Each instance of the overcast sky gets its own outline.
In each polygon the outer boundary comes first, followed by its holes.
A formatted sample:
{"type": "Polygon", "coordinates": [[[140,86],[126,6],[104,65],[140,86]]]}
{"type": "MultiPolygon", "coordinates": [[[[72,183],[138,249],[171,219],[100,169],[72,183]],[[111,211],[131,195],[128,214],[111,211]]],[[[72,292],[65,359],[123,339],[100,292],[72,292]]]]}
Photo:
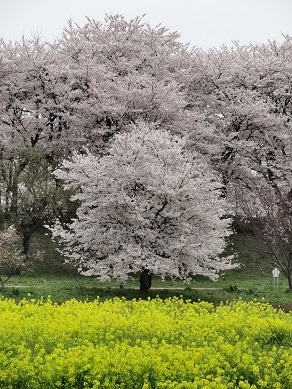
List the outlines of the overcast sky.
{"type": "Polygon", "coordinates": [[[213,46],[217,47],[223,44],[230,45],[233,39],[243,44],[251,42],[266,42],[268,39],[282,41],[282,34],[292,35],[292,0],[0,0],[0,36],[6,40],[19,40],[22,35],[28,38],[38,34],[45,40],[53,40],[59,37],[70,18],[81,25],[85,24],[87,16],[102,21],[106,13],[111,14],[119,13],[128,18],[145,15],[144,20],[154,26],[159,24],[180,33],[182,42],[206,49],[213,46]]]}

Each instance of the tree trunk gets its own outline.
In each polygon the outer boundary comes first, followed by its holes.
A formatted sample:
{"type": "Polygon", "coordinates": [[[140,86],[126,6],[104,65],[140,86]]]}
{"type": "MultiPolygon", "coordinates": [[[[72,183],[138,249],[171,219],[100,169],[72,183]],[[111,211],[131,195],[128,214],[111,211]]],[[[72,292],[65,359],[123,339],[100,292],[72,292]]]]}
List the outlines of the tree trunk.
{"type": "Polygon", "coordinates": [[[10,209],[9,213],[10,212],[13,218],[13,216],[16,218],[18,214],[18,184],[15,178],[11,186],[11,200],[10,209]]]}
{"type": "Polygon", "coordinates": [[[287,255],[289,255],[288,260],[288,269],[287,276],[288,280],[289,292],[292,292],[292,252],[291,252],[287,255]]]}
{"type": "Polygon", "coordinates": [[[288,280],[289,292],[292,293],[292,271],[290,271],[290,273],[288,275],[288,280]]]}
{"type": "Polygon", "coordinates": [[[23,253],[26,257],[28,254],[28,250],[29,252],[31,237],[31,231],[28,229],[24,229],[23,234],[22,244],[23,246],[23,253]]]}
{"type": "MultiPolygon", "coordinates": [[[[5,220],[4,213],[1,202],[1,198],[0,199],[0,231],[4,229],[5,225],[5,220]]],[[[0,195],[1,196],[1,192],[0,195]]]]}
{"type": "Polygon", "coordinates": [[[122,290],[126,289],[125,288],[125,284],[122,280],[122,282],[120,282],[119,288],[122,290]]]}
{"type": "Polygon", "coordinates": [[[143,268],[140,275],[140,292],[149,292],[147,291],[151,288],[152,274],[148,271],[150,270],[146,269],[143,268]]]}
{"type": "Polygon", "coordinates": [[[4,282],[0,277],[0,286],[1,284],[0,288],[1,292],[4,292],[4,285],[5,287],[4,282]]]}

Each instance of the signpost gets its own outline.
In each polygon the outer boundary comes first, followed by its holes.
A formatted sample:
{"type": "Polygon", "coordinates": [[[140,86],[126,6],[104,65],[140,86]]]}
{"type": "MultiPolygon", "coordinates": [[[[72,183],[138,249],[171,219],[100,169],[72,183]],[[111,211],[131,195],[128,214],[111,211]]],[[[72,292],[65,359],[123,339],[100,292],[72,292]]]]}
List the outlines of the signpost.
{"type": "Polygon", "coordinates": [[[278,269],[279,268],[274,268],[272,272],[273,278],[273,285],[276,285],[278,289],[278,283],[280,272],[278,269]]]}

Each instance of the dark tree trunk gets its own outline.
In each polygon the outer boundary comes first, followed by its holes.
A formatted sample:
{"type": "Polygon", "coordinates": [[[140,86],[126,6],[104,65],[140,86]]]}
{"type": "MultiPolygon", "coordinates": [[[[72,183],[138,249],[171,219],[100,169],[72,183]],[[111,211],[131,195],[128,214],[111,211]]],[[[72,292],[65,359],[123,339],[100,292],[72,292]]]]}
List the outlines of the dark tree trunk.
{"type": "Polygon", "coordinates": [[[0,205],[0,231],[4,229],[5,225],[5,218],[1,202],[0,205]]]}
{"type": "Polygon", "coordinates": [[[291,292],[292,294],[292,271],[290,271],[290,274],[288,276],[288,280],[289,292],[291,292]]]}
{"type": "Polygon", "coordinates": [[[4,292],[5,283],[4,282],[1,278],[0,281],[0,286],[1,284],[0,288],[1,292],[4,292]]]}
{"type": "Polygon", "coordinates": [[[17,217],[18,211],[18,189],[17,182],[13,182],[11,189],[11,200],[10,211],[11,215],[17,217]]]}
{"type": "Polygon", "coordinates": [[[144,269],[141,271],[140,278],[140,292],[148,292],[148,291],[151,287],[152,275],[149,271],[148,269],[144,269]]]}
{"type": "Polygon", "coordinates": [[[31,235],[31,231],[29,229],[25,229],[23,232],[23,237],[22,241],[23,247],[23,253],[26,257],[28,254],[28,252],[30,247],[31,235]]]}
{"type": "Polygon", "coordinates": [[[288,269],[287,276],[288,280],[289,292],[292,292],[292,252],[291,252],[287,255],[289,255],[288,260],[288,269]]]}

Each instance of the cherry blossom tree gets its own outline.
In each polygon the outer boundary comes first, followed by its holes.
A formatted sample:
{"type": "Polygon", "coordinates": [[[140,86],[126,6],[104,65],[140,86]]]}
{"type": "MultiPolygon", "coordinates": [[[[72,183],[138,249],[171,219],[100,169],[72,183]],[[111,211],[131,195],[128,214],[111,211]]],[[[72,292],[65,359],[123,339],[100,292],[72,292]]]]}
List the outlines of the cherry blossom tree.
{"type": "Polygon", "coordinates": [[[80,202],[76,218],[66,227],[57,222],[52,229],[54,238],[59,238],[64,246],[62,250],[68,261],[76,265],[82,274],[96,276],[103,281],[114,278],[124,282],[131,273],[141,273],[140,290],[148,290],[151,285],[151,275],[176,277],[186,279],[190,276],[200,274],[215,280],[218,276],[218,272],[232,267],[229,259],[219,257],[225,246],[225,239],[230,233],[227,203],[220,195],[222,185],[201,156],[186,150],[186,138],[172,135],[167,131],[159,129],[140,123],[124,133],[116,134],[107,155],[99,158],[88,151],[85,156],[75,153],[71,161],[64,162],[63,167],[55,172],[56,176],[64,182],[67,189],[78,189],[77,194],[71,198],[80,202]]]}
{"type": "MultiPolygon", "coordinates": [[[[207,138],[205,148],[213,163],[213,167],[222,174],[229,203],[235,203],[232,194],[235,188],[240,193],[249,193],[249,197],[258,196],[258,191],[270,193],[275,193],[269,198],[280,199],[284,195],[291,192],[292,130],[291,118],[292,114],[291,86],[292,64],[292,44],[291,37],[286,37],[283,43],[270,42],[260,45],[252,45],[242,46],[236,43],[232,48],[223,47],[205,52],[198,50],[194,52],[193,61],[193,75],[190,80],[188,93],[190,104],[201,112],[209,126],[213,127],[213,136],[207,138]]],[[[244,200],[242,195],[237,201],[244,200]]]]}
{"type": "Polygon", "coordinates": [[[254,182],[253,190],[233,185],[233,190],[229,197],[233,196],[237,214],[254,234],[257,240],[257,244],[261,250],[261,255],[265,257],[268,263],[272,266],[277,266],[288,280],[289,291],[292,292],[292,199],[290,187],[273,187],[264,180],[254,176],[253,178],[254,182]]]}
{"type": "Polygon", "coordinates": [[[65,100],[66,90],[63,79],[65,64],[57,60],[55,47],[42,43],[39,39],[29,40],[24,39],[20,42],[10,43],[0,42],[0,134],[0,225],[3,229],[6,224],[14,224],[23,236],[23,252],[27,255],[31,234],[51,216],[58,212],[60,200],[65,198],[52,173],[59,161],[68,154],[68,145],[76,144],[75,137],[71,138],[68,133],[69,127],[67,117],[69,109],[62,104],[65,100]]]}
{"type": "MultiPolygon", "coordinates": [[[[48,172],[74,149],[80,149],[85,145],[97,154],[106,152],[107,142],[114,133],[123,129],[130,123],[142,119],[149,120],[178,133],[192,124],[193,113],[187,109],[181,82],[186,76],[186,71],[190,62],[190,56],[186,47],[179,42],[177,33],[172,33],[162,27],[151,28],[139,18],[127,21],[122,16],[108,16],[102,24],[88,18],[88,23],[82,28],[70,22],[61,39],[53,45],[42,43],[39,39],[10,43],[1,42],[0,112],[1,150],[0,172],[3,179],[1,183],[3,196],[1,200],[2,224],[8,217],[13,216],[15,224],[20,219],[29,221],[23,231],[28,231],[35,222],[35,217],[28,217],[31,213],[25,205],[23,193],[24,185],[22,181],[29,171],[36,171],[35,161],[32,155],[43,156],[44,161],[37,160],[42,167],[47,166],[48,172]]],[[[44,205],[43,214],[47,214],[48,206],[44,205]]]]}
{"type": "Polygon", "coordinates": [[[0,42],[1,68],[0,89],[1,93],[0,106],[0,128],[5,138],[1,139],[2,143],[6,140],[5,145],[9,144],[15,148],[18,146],[35,147],[43,144],[48,149],[50,144],[56,148],[63,132],[67,132],[63,138],[63,148],[68,140],[68,116],[69,106],[64,105],[67,98],[68,102],[68,90],[64,79],[66,72],[66,63],[59,58],[56,45],[48,45],[37,39],[31,40],[23,39],[19,42],[11,43],[0,42]]]}
{"type": "Polygon", "coordinates": [[[272,42],[262,45],[254,45],[242,46],[235,44],[233,48],[212,49],[207,52],[198,51],[194,53],[193,75],[190,79],[189,92],[190,104],[198,108],[205,116],[205,120],[214,128],[213,132],[217,136],[206,141],[213,146],[213,156],[214,166],[223,174],[225,183],[236,180],[247,183],[251,168],[264,176],[267,181],[277,181],[280,175],[282,180],[289,172],[288,164],[291,159],[291,116],[292,108],[290,96],[291,80],[292,47],[291,40],[288,36],[283,45],[272,42]]]}
{"type": "Polygon", "coordinates": [[[183,85],[187,77],[191,62],[191,54],[187,47],[178,41],[179,35],[171,32],[160,26],[153,28],[143,22],[143,18],[136,18],[128,21],[120,15],[106,16],[103,24],[90,18],[85,26],[81,27],[70,22],[59,43],[58,51],[60,55],[69,66],[68,78],[66,82],[71,87],[70,98],[73,113],[71,127],[80,138],[85,138],[87,146],[96,152],[100,152],[111,136],[117,131],[125,129],[128,124],[136,121],[143,120],[156,123],[173,132],[181,133],[191,126],[193,114],[187,107],[183,85]]]}

